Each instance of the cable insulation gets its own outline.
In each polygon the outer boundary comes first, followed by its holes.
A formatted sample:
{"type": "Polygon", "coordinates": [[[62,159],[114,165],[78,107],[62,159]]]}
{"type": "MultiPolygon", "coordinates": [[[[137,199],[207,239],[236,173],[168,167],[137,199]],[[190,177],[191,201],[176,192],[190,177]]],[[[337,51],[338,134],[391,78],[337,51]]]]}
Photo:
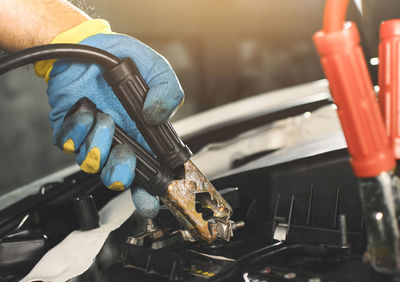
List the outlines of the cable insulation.
{"type": "Polygon", "coordinates": [[[349,0],[327,0],[325,6],[324,12],[323,27],[323,31],[326,33],[337,31],[342,29],[345,19],[349,0]]]}
{"type": "Polygon", "coordinates": [[[233,263],[216,275],[209,280],[212,281],[221,281],[221,280],[230,278],[236,274],[238,270],[250,260],[253,259],[258,256],[262,255],[266,253],[268,254],[270,250],[280,246],[283,244],[283,241],[280,241],[266,246],[262,248],[251,252],[243,256],[238,259],[233,263]]]}
{"type": "Polygon", "coordinates": [[[107,69],[112,68],[120,62],[120,59],[106,51],[94,47],[77,44],[52,44],[48,45],[43,45],[23,50],[0,58],[0,74],[2,74],[25,65],[44,60],[64,58],[77,59],[87,61],[91,63],[96,63],[107,69]]]}

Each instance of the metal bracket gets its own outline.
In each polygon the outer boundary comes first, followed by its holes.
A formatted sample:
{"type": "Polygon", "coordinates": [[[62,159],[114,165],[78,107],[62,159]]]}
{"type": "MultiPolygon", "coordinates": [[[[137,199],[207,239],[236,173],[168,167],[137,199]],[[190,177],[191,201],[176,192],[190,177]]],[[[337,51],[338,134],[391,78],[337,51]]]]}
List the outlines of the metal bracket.
{"type": "Polygon", "coordinates": [[[277,216],[280,198],[280,194],[277,195],[277,200],[274,214],[272,230],[273,238],[274,240],[285,241],[290,229],[292,215],[294,202],[294,195],[291,196],[290,209],[289,207],[288,217],[287,215],[288,220],[286,222],[286,218],[277,216]]]}

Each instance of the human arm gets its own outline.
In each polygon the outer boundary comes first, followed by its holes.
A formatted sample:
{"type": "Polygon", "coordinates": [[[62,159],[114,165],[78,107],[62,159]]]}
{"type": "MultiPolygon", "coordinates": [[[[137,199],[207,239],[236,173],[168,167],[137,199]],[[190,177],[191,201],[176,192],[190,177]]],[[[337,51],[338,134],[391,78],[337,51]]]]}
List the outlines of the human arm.
{"type": "Polygon", "coordinates": [[[0,0],[0,45],[4,50],[16,51],[36,46],[50,43],[57,35],[78,25],[90,19],[88,15],[65,0],[0,0]],[[61,19],[69,19],[67,20],[59,20],[61,19]]]}

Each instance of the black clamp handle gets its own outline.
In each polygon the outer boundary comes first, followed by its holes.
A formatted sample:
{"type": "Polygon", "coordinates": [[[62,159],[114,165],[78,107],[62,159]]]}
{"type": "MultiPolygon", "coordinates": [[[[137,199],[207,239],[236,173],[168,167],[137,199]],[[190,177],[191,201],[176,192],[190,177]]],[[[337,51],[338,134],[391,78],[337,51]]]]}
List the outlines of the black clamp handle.
{"type": "Polygon", "coordinates": [[[153,151],[161,162],[171,169],[175,169],[189,159],[192,155],[190,150],[180,139],[170,123],[166,122],[158,126],[153,127],[146,124],[143,117],[142,111],[145,98],[149,89],[133,62],[128,58],[123,58],[119,64],[110,69],[104,71],[103,75],[105,79],[111,87],[130,117],[134,120],[138,128],[153,151]]]}
{"type": "MultiPolygon", "coordinates": [[[[137,160],[135,172],[135,181],[146,189],[151,195],[163,196],[166,190],[173,179],[174,175],[172,171],[165,166],[162,165],[158,159],[157,159],[135,140],[126,133],[115,123],[115,128],[112,147],[118,144],[125,144],[131,147],[135,152],[137,160]]],[[[77,101],[67,114],[65,118],[75,113],[75,112],[84,110],[89,111],[97,115],[98,112],[101,112],[92,101],[85,97],[77,101]]]]}

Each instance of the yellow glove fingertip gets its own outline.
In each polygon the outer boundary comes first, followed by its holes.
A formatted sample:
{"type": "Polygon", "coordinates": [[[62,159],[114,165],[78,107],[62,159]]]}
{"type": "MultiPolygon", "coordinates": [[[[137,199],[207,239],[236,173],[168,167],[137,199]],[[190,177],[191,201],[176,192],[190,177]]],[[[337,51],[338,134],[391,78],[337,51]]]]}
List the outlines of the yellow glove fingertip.
{"type": "Polygon", "coordinates": [[[108,188],[115,191],[121,191],[125,190],[125,188],[122,182],[118,181],[115,182],[108,186],[106,187],[108,188]]]}
{"type": "Polygon", "coordinates": [[[35,74],[40,77],[45,78],[47,84],[50,77],[50,74],[53,67],[53,65],[56,60],[54,58],[53,60],[49,60],[41,61],[37,62],[34,67],[35,74]]]}
{"type": "Polygon", "coordinates": [[[85,172],[90,174],[94,174],[100,171],[100,149],[96,147],[93,147],[89,152],[86,157],[85,159],[80,166],[81,169],[85,172]]]}
{"type": "Polygon", "coordinates": [[[72,139],[68,139],[63,145],[63,152],[67,154],[73,154],[75,151],[75,147],[74,143],[72,139]]]}

